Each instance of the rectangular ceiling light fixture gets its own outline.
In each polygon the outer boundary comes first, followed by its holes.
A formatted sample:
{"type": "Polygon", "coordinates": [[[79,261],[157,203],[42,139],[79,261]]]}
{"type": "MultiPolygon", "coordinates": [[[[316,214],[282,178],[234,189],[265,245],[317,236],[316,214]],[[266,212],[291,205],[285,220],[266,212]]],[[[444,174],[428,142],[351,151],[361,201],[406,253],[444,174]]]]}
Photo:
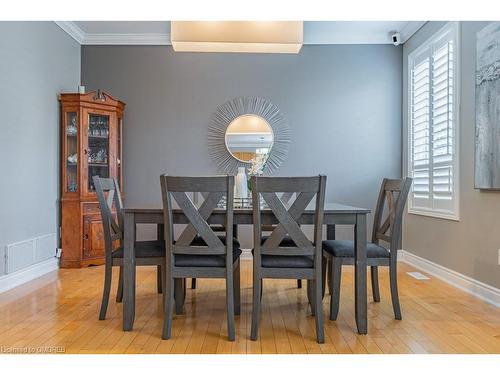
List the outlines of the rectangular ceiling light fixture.
{"type": "Polygon", "coordinates": [[[303,21],[171,21],[171,42],[174,50],[178,52],[223,52],[246,53],[284,53],[297,54],[301,49],[303,42],[303,21]]]}

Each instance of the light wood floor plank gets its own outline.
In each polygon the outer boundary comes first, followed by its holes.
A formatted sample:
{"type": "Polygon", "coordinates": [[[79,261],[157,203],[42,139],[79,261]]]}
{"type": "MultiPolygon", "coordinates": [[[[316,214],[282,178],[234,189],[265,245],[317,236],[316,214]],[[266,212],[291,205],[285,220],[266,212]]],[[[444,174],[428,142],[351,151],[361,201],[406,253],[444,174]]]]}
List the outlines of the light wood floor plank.
{"type": "Polygon", "coordinates": [[[134,331],[122,332],[122,304],[114,302],[118,272],[114,270],[112,291],[106,320],[98,321],[103,279],[103,268],[67,269],[54,272],[0,295],[0,344],[3,348],[43,350],[54,347],[63,348],[66,353],[265,353],[322,353],[326,354],[347,353],[500,353],[500,310],[436,279],[415,280],[405,273],[414,269],[402,263],[399,269],[399,281],[403,320],[395,321],[391,304],[387,269],[379,269],[381,302],[375,303],[368,288],[368,335],[358,335],[354,318],[353,267],[343,267],[339,317],[336,321],[329,321],[329,294],[325,296],[323,307],[325,326],[325,344],[317,344],[315,322],[308,305],[306,288],[297,289],[295,280],[265,280],[259,338],[256,342],[249,339],[252,307],[252,262],[246,260],[241,262],[241,315],[236,317],[236,341],[228,342],[225,306],[225,284],[223,280],[199,279],[196,290],[191,290],[189,279],[184,314],[174,316],[171,340],[161,340],[163,320],[162,296],[156,293],[156,268],[139,266],[137,274],[137,304],[134,331]]]}

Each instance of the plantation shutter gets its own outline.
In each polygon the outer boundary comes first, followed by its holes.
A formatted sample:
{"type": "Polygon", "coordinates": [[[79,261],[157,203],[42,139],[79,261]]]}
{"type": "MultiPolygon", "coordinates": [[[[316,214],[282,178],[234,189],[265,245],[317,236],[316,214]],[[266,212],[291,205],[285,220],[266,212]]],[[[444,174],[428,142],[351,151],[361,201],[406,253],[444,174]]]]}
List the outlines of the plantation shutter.
{"type": "Polygon", "coordinates": [[[411,149],[413,188],[413,202],[415,206],[431,208],[430,189],[430,102],[430,71],[428,51],[425,51],[419,58],[415,60],[411,75],[411,149]]]}
{"type": "Polygon", "coordinates": [[[456,174],[455,165],[457,165],[455,145],[456,124],[455,111],[456,103],[455,28],[450,28],[433,41],[419,50],[417,54],[410,59],[409,128],[410,133],[409,154],[409,174],[413,177],[414,181],[410,199],[410,210],[440,213],[444,215],[457,216],[456,174]]]}

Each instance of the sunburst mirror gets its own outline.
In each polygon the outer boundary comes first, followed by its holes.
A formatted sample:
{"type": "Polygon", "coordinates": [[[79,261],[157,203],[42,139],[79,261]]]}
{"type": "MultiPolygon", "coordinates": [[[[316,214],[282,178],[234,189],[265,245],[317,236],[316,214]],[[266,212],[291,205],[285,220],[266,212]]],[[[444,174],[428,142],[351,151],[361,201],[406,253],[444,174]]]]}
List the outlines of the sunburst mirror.
{"type": "Polygon", "coordinates": [[[283,162],[288,152],[288,146],[290,142],[290,131],[286,120],[277,106],[262,98],[250,97],[240,97],[231,100],[219,107],[213,117],[209,127],[209,148],[210,154],[217,164],[220,171],[225,173],[232,174],[236,173],[238,167],[249,167],[256,158],[265,159],[265,165],[264,172],[271,175],[283,162]]]}

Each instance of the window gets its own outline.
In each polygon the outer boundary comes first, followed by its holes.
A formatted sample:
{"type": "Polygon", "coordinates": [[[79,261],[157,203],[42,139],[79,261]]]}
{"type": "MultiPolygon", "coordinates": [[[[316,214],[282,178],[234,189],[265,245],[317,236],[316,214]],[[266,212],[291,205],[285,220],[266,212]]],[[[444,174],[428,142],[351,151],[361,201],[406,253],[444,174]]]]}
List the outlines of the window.
{"type": "Polygon", "coordinates": [[[412,213],[458,220],[459,216],[458,177],[458,112],[459,108],[458,95],[458,23],[449,23],[433,37],[409,55],[408,84],[409,90],[408,101],[408,152],[408,174],[414,179],[409,201],[408,210],[412,213]]]}

